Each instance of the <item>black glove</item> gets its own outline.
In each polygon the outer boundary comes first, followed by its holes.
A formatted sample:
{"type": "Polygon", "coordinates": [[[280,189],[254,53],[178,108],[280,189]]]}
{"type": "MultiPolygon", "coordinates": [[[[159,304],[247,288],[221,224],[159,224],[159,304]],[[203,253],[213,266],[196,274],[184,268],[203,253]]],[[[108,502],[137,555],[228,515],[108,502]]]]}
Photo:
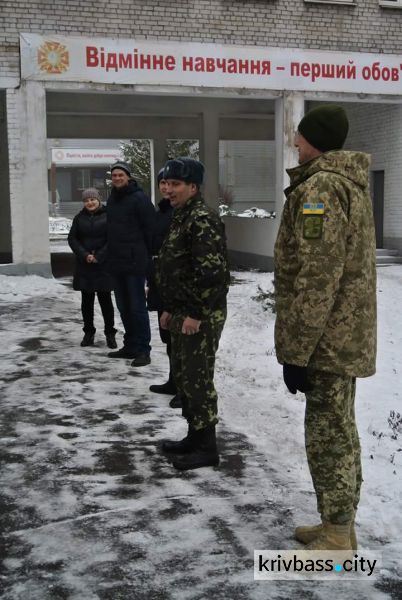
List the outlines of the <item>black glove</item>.
{"type": "Polygon", "coordinates": [[[283,378],[286,385],[289,391],[294,395],[298,391],[305,393],[306,392],[312,391],[313,387],[309,381],[307,375],[307,367],[303,367],[286,363],[284,363],[283,368],[283,378]]]}

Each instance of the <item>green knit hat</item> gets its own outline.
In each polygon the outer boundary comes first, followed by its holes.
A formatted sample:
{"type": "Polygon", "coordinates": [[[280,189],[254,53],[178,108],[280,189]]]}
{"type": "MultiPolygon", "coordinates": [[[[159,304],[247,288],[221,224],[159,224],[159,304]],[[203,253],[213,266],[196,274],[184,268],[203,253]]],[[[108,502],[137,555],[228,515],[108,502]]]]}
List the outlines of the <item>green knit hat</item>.
{"type": "Polygon", "coordinates": [[[315,148],[323,152],[331,150],[337,150],[342,148],[347,136],[349,127],[348,119],[345,110],[340,106],[332,104],[325,104],[312,109],[303,117],[298,126],[298,130],[303,137],[315,148]]]}

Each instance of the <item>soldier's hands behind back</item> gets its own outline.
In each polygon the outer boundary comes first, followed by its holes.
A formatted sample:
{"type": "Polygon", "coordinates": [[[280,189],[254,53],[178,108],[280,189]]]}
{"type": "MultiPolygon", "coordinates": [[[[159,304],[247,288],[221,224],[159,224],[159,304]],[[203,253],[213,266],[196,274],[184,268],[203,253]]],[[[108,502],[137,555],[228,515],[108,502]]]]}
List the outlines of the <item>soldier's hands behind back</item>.
{"type": "Polygon", "coordinates": [[[182,329],[182,333],[186,335],[190,335],[198,333],[200,329],[201,321],[199,320],[194,319],[190,317],[186,317],[183,322],[182,329]]]}
{"type": "Polygon", "coordinates": [[[312,391],[313,387],[308,379],[307,372],[307,367],[303,367],[286,363],[284,363],[283,368],[283,378],[286,385],[290,393],[294,394],[298,391],[305,393],[306,392],[312,391]]]}
{"type": "Polygon", "coordinates": [[[166,311],[163,311],[161,316],[160,319],[160,325],[162,329],[167,330],[169,329],[170,322],[172,318],[172,314],[166,311]]]}

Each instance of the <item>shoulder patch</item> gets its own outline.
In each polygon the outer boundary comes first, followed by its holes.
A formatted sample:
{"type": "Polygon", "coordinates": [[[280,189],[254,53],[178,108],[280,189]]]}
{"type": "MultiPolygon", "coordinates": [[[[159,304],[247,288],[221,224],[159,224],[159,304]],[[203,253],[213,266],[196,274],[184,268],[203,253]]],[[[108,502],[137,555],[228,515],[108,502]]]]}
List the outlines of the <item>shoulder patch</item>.
{"type": "Polygon", "coordinates": [[[303,237],[306,239],[321,239],[323,232],[323,214],[306,214],[303,218],[303,237]]]}
{"type": "Polygon", "coordinates": [[[324,203],[304,203],[303,206],[303,214],[310,214],[323,215],[324,213],[324,203]]]}

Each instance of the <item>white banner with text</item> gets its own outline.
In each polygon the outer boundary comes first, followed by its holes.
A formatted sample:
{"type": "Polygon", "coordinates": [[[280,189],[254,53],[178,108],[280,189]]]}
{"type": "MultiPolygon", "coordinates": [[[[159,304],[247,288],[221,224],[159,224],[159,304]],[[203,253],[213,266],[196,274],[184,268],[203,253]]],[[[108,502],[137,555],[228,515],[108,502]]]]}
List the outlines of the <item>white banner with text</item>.
{"type": "Polygon", "coordinates": [[[68,37],[56,35],[20,34],[22,78],[26,80],[112,83],[121,84],[135,84],[279,90],[343,92],[375,94],[402,94],[402,55],[360,53],[247,46],[236,46],[205,43],[165,42],[147,40],[68,37]]]}

